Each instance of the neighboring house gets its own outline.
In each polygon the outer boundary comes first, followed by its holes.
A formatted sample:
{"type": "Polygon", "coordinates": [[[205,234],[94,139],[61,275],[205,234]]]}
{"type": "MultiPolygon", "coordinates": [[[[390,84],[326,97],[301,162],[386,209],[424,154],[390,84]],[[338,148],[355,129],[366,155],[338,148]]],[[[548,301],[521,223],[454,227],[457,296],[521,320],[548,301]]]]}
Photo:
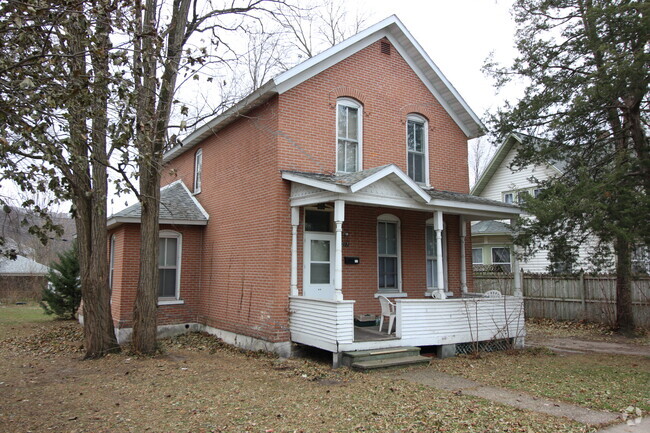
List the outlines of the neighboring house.
{"type": "Polygon", "coordinates": [[[510,224],[500,221],[489,220],[473,223],[471,228],[472,238],[472,258],[473,268],[475,272],[491,272],[508,273],[512,272],[512,233],[510,224]]]}
{"type": "MultiPolygon", "coordinates": [[[[523,336],[523,314],[509,314],[524,308],[520,297],[497,301],[466,296],[473,286],[469,238],[465,236],[472,220],[513,218],[520,212],[516,206],[472,196],[468,191],[467,140],[481,134],[481,122],[401,23],[394,15],[272,79],[232,108],[208,122],[166,153],[161,193],[159,316],[161,331],[206,330],[236,345],[289,355],[295,342],[334,352],[335,365],[344,351],[415,345],[454,347],[457,343],[523,336]],[[395,302],[395,336],[378,333],[363,337],[354,325],[355,316],[381,314],[379,295],[395,302]]],[[[119,340],[129,339],[138,275],[140,206],[135,205],[110,217],[112,307],[119,340]]]]}
{"type": "Polygon", "coordinates": [[[0,257],[0,299],[9,300],[13,300],[40,299],[41,291],[46,287],[47,283],[46,277],[50,268],[34,261],[24,256],[18,255],[15,260],[4,257],[0,257]]]}
{"type": "MultiPolygon", "coordinates": [[[[520,170],[514,170],[510,167],[516,155],[518,147],[525,137],[520,134],[513,133],[508,136],[501,145],[471,190],[471,194],[488,199],[501,201],[505,203],[518,203],[526,197],[523,193],[536,197],[540,191],[534,179],[540,182],[562,174],[565,165],[561,162],[550,162],[546,165],[528,166],[520,170]]],[[[511,263],[514,258],[512,243],[510,221],[484,221],[472,224],[473,264],[479,269],[489,269],[484,265],[499,265],[500,270],[508,271],[509,267],[506,263],[511,263]],[[478,261],[480,255],[482,260],[478,261]]],[[[540,250],[534,255],[520,262],[520,268],[526,272],[545,273],[551,269],[551,263],[549,259],[547,250],[540,250]]],[[[585,248],[581,248],[579,259],[586,259],[588,253],[585,248]]],[[[555,268],[559,270],[565,270],[560,264],[555,264],[555,268]]]]}
{"type": "MultiPolygon", "coordinates": [[[[527,197],[523,193],[537,198],[540,191],[537,183],[562,175],[565,166],[565,162],[549,161],[546,165],[528,166],[520,170],[514,170],[510,168],[517,152],[517,148],[526,136],[514,133],[505,139],[470,192],[478,197],[510,203],[519,203],[527,197]]],[[[482,221],[472,224],[473,263],[476,269],[488,269],[485,265],[498,265],[505,272],[508,268],[507,263],[514,259],[512,244],[510,221],[482,221]]],[[[520,262],[520,267],[524,272],[543,273],[551,271],[560,272],[572,271],[563,263],[552,263],[548,256],[548,250],[541,250],[520,262]]],[[[589,269],[588,259],[597,243],[597,238],[592,238],[579,247],[576,268],[589,269]]],[[[612,268],[615,262],[612,256],[612,268]]]]}

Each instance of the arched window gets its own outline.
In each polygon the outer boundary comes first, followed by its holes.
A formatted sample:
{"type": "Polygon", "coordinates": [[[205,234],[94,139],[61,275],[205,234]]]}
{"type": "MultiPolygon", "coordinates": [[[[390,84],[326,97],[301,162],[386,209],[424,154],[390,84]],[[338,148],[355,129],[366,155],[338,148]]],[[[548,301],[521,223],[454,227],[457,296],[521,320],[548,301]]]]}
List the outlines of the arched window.
{"type": "Polygon", "coordinates": [[[197,194],[201,192],[201,186],[202,164],[202,149],[198,149],[195,154],[195,161],[194,184],[194,194],[197,194]]]}
{"type": "Polygon", "coordinates": [[[428,173],[428,123],[425,117],[415,114],[409,114],[407,117],[407,173],[410,178],[419,183],[425,184],[429,184],[428,173]]]}
{"type": "Polygon", "coordinates": [[[158,297],[167,300],[176,300],[180,298],[179,288],[180,284],[181,259],[182,247],[182,235],[178,232],[167,230],[161,230],[159,236],[159,280],[158,297]]]}
{"type": "Polygon", "coordinates": [[[110,238],[109,262],[109,288],[112,292],[114,279],[115,257],[115,248],[116,236],[114,233],[110,238]]]}
{"type": "Polygon", "coordinates": [[[400,270],[401,266],[400,229],[400,220],[396,216],[389,214],[381,214],[377,220],[377,242],[378,264],[378,292],[399,292],[401,289],[401,275],[400,270]]]}
{"type": "Polygon", "coordinates": [[[336,150],[337,168],[337,172],[355,172],[361,170],[362,152],[362,106],[355,100],[348,98],[341,98],[337,100],[337,146],[336,150]]]}

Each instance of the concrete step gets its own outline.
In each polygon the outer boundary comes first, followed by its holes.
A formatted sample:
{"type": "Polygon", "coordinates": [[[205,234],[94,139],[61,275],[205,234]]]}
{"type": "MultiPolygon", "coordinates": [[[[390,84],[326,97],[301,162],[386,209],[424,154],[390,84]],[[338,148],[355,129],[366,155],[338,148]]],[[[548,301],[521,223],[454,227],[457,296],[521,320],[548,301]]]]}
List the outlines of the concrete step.
{"type": "Polygon", "coordinates": [[[406,346],[404,347],[400,347],[368,350],[344,352],[342,360],[343,365],[351,366],[354,363],[382,359],[386,359],[416,356],[420,355],[420,347],[406,346]]]}
{"type": "Polygon", "coordinates": [[[409,365],[426,364],[430,362],[430,358],[418,355],[413,356],[407,356],[390,358],[361,361],[352,363],[351,367],[356,370],[368,370],[393,367],[400,367],[409,365]]]}

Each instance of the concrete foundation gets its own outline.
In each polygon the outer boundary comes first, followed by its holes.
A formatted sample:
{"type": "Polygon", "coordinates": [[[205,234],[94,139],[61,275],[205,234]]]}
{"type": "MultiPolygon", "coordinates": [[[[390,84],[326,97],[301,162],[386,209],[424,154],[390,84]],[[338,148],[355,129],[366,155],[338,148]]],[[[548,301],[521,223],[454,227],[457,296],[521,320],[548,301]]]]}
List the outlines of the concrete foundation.
{"type": "Polygon", "coordinates": [[[456,356],[456,344],[449,344],[447,345],[443,345],[437,346],[436,351],[436,356],[441,359],[452,357],[456,356]]]}

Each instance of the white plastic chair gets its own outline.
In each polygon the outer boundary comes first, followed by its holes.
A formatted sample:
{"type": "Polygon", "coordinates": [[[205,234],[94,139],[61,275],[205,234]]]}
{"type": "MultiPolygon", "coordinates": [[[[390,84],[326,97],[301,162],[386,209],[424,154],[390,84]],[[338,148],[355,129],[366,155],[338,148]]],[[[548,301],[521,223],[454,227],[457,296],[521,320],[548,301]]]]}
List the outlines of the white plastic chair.
{"type": "Polygon", "coordinates": [[[498,298],[502,297],[502,295],[500,291],[496,290],[489,290],[483,294],[483,297],[492,298],[498,298]]]}
{"type": "Polygon", "coordinates": [[[379,331],[381,331],[383,326],[384,316],[389,317],[388,334],[391,334],[391,332],[396,315],[396,307],[394,303],[384,296],[377,296],[380,302],[381,308],[381,315],[379,327],[379,331]]]}

